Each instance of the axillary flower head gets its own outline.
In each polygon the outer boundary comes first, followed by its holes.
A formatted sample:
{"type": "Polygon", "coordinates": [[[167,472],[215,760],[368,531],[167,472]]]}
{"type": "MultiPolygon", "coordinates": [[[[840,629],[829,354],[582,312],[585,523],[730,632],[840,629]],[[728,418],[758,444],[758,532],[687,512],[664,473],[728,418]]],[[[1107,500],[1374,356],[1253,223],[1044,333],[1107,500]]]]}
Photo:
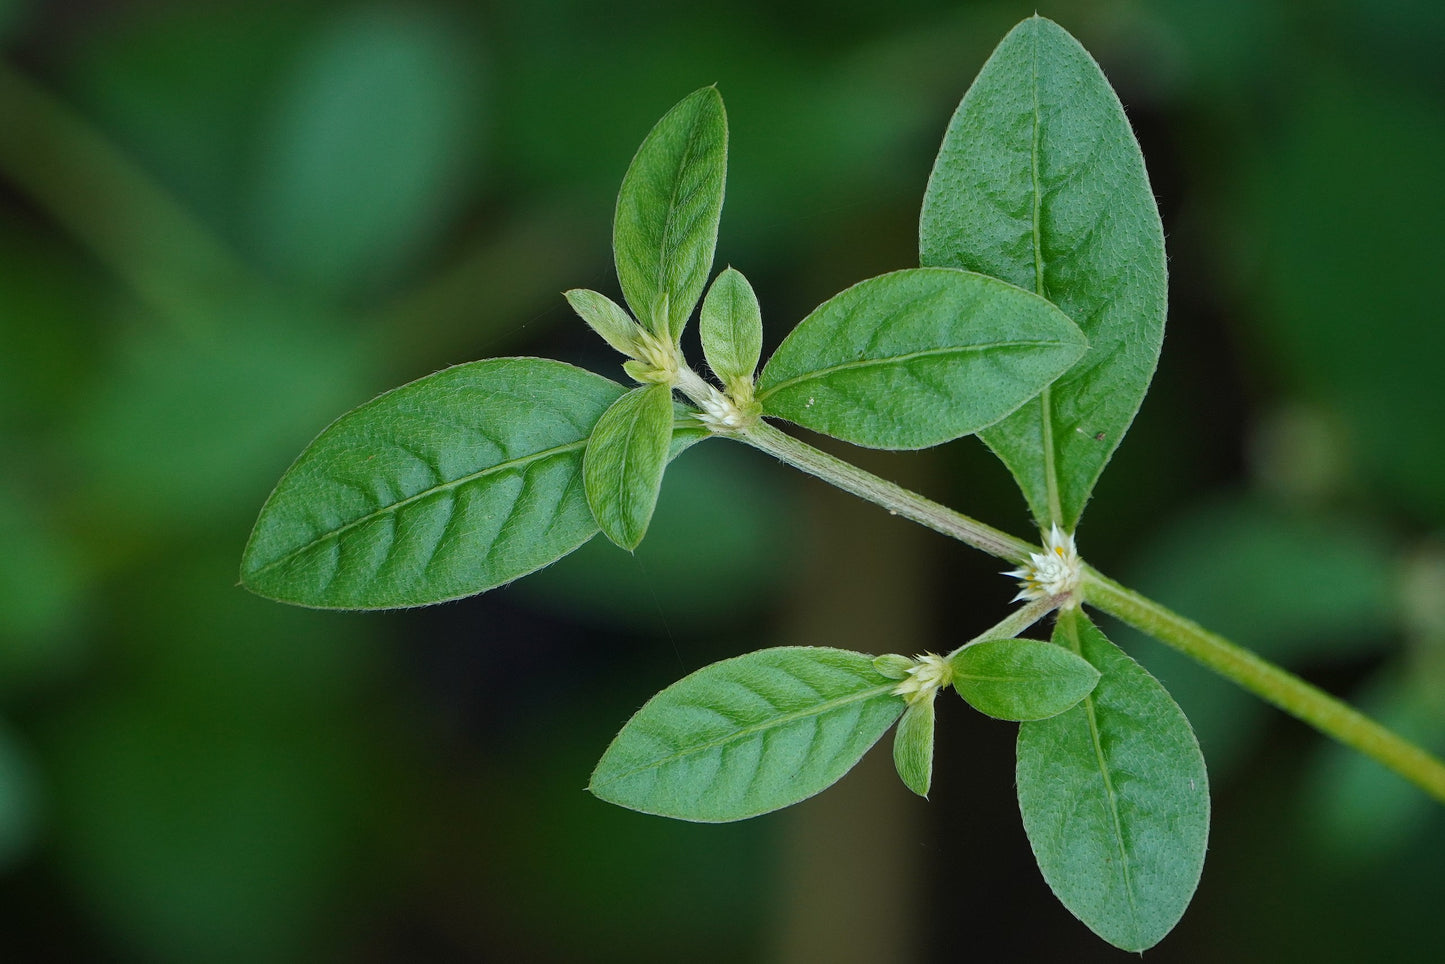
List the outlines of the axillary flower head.
{"type": "Polygon", "coordinates": [[[679,376],[679,361],[675,346],[671,343],[639,328],[634,335],[633,357],[622,366],[634,379],[645,384],[675,384],[679,376]]]}
{"type": "Polygon", "coordinates": [[[929,653],[916,657],[911,665],[903,672],[907,673],[892,691],[894,695],[903,696],[910,706],[934,699],[938,690],[951,682],[953,673],[952,666],[946,658],[929,653]]]}
{"type": "Polygon", "coordinates": [[[755,403],[739,405],[735,400],[708,384],[704,393],[694,399],[701,409],[695,416],[714,433],[736,432],[750,426],[758,420],[759,406],[755,403]]]}
{"type": "Polygon", "coordinates": [[[1019,579],[1020,590],[1013,600],[1038,600],[1073,593],[1079,585],[1082,565],[1077,552],[1073,536],[1064,532],[1055,523],[1046,535],[1043,552],[1030,554],[1030,562],[1017,569],[1003,574],[1019,579]]]}

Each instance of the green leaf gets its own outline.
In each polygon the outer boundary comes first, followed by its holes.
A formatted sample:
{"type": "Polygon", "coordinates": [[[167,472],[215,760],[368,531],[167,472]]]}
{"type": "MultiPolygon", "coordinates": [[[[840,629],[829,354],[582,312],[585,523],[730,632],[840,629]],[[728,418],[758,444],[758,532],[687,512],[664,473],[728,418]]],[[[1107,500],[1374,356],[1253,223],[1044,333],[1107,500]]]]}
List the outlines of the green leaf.
{"type": "Polygon", "coordinates": [[[930,790],[934,755],[935,699],[928,698],[907,706],[896,730],[893,751],[895,767],[901,780],[915,794],[927,798],[930,790]]]}
{"type": "Polygon", "coordinates": [[[1202,870],[1208,834],[1210,806],[1204,761],[1186,717],[1158,682],[1115,646],[1077,610],[1062,612],[1053,639],[1084,658],[1102,673],[1094,692],[1072,709],[1050,719],[1020,724],[1017,751],[1017,788],[1024,826],[1046,882],[1065,906],[1101,938],[1125,950],[1139,951],[1157,944],[1180,919],[1192,897],[1202,870]]]}
{"type": "Polygon", "coordinates": [[[760,377],[757,395],[765,413],[868,448],[915,449],[936,445],[976,431],[1008,415],[1038,393],[1083,355],[1086,344],[1076,325],[1046,300],[1006,283],[974,273],[947,269],[925,268],[892,272],[854,285],[820,305],[791,332],[769,360],[760,377]]]}
{"type": "Polygon", "coordinates": [[[518,578],[574,550],[598,531],[583,492],[581,473],[584,449],[597,421],[623,390],[605,378],[559,362],[527,358],[500,358],[459,365],[395,389],[341,417],[311,443],[281,479],[262,510],[242,560],[242,582],[255,593],[282,601],[323,608],[367,609],[415,606],[471,595],[518,578]]]}
{"type": "Polygon", "coordinates": [[[639,325],[626,311],[604,295],[587,289],[573,289],[563,293],[569,304],[584,321],[613,348],[630,358],[635,357],[638,350],[638,336],[641,332],[639,325]]]}
{"type": "Polygon", "coordinates": [[[1024,20],[1000,43],[969,90],[950,123],[925,196],[920,227],[921,263],[980,271],[1045,296],[1075,321],[1088,338],[1089,352],[1067,374],[1009,418],[980,435],[1014,474],[1041,528],[1053,521],[1072,532],[1101,472],[1136,414],[1153,374],[1163,336],[1167,282],[1162,228],[1139,148],[1120,103],[1095,61],[1065,30],[1044,18],[1024,20]]]}
{"type": "Polygon", "coordinates": [[[701,822],[726,822],[751,817],[797,803],[827,788],[843,776],[897,719],[905,704],[890,694],[896,683],[878,674],[867,655],[829,648],[783,647],[758,651],[704,667],[657,694],[630,719],[606,751],[592,775],[589,790],[604,800],[642,812],[701,822]]]}
{"type": "Polygon", "coordinates": [[[701,309],[699,326],[703,349],[709,366],[725,384],[751,379],[760,359],[763,333],[760,306],[751,285],[741,273],[729,266],[715,279],[705,298],[701,309]]]}
{"type": "Polygon", "coordinates": [[[586,447],[582,470],[587,502],[604,535],[623,549],[633,550],[642,540],[655,507],[672,440],[674,411],[670,387],[660,383],[636,388],[621,397],[599,418],[586,447]]]}
{"type": "Polygon", "coordinates": [[[1099,678],[1099,671],[1080,656],[1053,644],[1031,639],[998,639],[982,641],[965,647],[951,660],[953,685],[965,701],[981,712],[998,719],[1020,721],[1046,719],[1068,710],[1092,692],[1099,678]]]}
{"type": "Polygon", "coordinates": [[[726,175],[728,129],[722,99],[715,87],[706,87],[686,96],[659,121],[643,142],[624,177],[618,199],[614,223],[614,256],[621,289],[636,318],[657,336],[677,341],[705,286],[714,257],[726,175]]]}

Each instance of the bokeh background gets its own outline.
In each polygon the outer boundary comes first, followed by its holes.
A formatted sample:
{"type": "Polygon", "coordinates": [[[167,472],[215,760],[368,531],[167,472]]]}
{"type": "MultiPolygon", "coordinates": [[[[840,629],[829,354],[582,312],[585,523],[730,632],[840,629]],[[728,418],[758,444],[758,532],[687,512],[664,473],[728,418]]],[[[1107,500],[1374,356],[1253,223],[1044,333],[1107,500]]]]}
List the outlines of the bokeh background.
{"type": "MultiPolygon", "coordinates": [[[[995,42],[1036,4],[1015,2],[372,2],[345,0],[0,0],[0,959],[8,961],[763,961],[1122,960],[1055,904],[1033,865],[1012,796],[1012,729],[944,700],[933,802],[911,798],[878,751],[832,791],[791,810],[727,827],[681,825],[609,808],[582,788],[615,729],[656,689],[713,660],[767,644],[826,644],[879,652],[943,651],[998,619],[1012,590],[993,561],[837,495],[727,441],[698,446],[671,469],[651,534],[634,558],[598,541],[536,577],[469,601],[399,614],[321,614],[265,602],[236,587],[239,556],[256,511],[288,462],[327,421],[382,390],[447,365],[493,354],[548,354],[623,377],[559,295],[575,285],[611,291],[610,210],[625,164],[653,121],[690,89],[717,82],[729,107],[733,148],[719,254],[756,283],[773,343],[814,305],[862,277],[915,264],[917,207],[947,117],[995,42]]],[[[1142,142],[1168,234],[1172,273],[1170,326],[1154,391],[1100,487],[1078,535],[1090,561],[1445,750],[1445,312],[1438,289],[1445,246],[1445,6],[1431,0],[1093,2],[1037,4],[1085,41],[1116,85],[1142,142]]],[[[1116,639],[1167,682],[1196,724],[1211,767],[1216,821],[1196,904],[1151,961],[1445,960],[1445,811],[1389,775],[1121,628],[1116,639]]],[[[981,446],[969,439],[926,453],[858,459],[969,513],[1026,535],[1023,502],[981,446]]]]}

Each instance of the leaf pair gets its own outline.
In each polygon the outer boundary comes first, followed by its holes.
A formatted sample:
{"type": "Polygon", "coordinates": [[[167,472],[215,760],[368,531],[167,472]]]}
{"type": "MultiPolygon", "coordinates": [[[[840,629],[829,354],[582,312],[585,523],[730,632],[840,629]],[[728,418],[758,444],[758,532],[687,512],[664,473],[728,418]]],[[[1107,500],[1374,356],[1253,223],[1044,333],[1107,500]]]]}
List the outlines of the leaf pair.
{"type": "MultiPolygon", "coordinates": [[[[1089,694],[1098,682],[1099,674],[1087,661],[1055,645],[1031,639],[1003,638],[970,643],[947,660],[947,678],[959,695],[978,711],[998,719],[1014,722],[1043,719],[1064,712],[1089,694]]],[[[907,787],[925,798],[931,786],[934,730],[934,700],[931,696],[911,702],[895,732],[894,753],[895,768],[907,787]]]]}
{"type": "MultiPolygon", "coordinates": [[[[589,789],[603,799],[639,811],[699,822],[737,821],[788,806],[815,795],[841,778],[902,714],[895,742],[895,760],[904,783],[926,796],[932,768],[934,691],[910,702],[896,692],[911,660],[816,647],[783,647],[758,651],[707,666],[657,694],[624,726],[596,766],[589,789]]],[[[1052,644],[1028,640],[996,640],[965,648],[950,663],[961,693],[996,716],[1026,720],[1064,711],[1091,692],[1100,674],[1083,659],[1052,644]]]]}
{"type": "MultiPolygon", "coordinates": [[[[1000,43],[963,99],[948,128],[926,192],[920,223],[921,262],[978,271],[1014,283],[1051,301],[1079,325],[1090,343],[1082,359],[1032,400],[979,435],[1013,472],[1040,527],[1073,531],[1099,477],[1138,409],[1153,374],[1162,340],[1167,282],[1162,229],[1142,157],[1121,105],[1093,58],[1063,28],[1036,16],[1021,23],[1000,43]]],[[[1077,609],[1061,613],[1054,640],[1087,659],[1102,675],[1094,692],[1068,712],[1019,727],[1018,792],[1026,830],[1045,878],[1064,904],[1101,937],[1124,949],[1141,950],[1160,941],[1186,909],[1201,874],[1210,803],[1203,761],[1188,721],[1159,683],[1110,643],[1077,609]]]]}
{"type": "MultiPolygon", "coordinates": [[[[727,150],[727,126],[722,100],[714,87],[699,89],[672,108],[647,135],[624,176],[614,219],[614,257],[623,295],[653,341],[639,368],[628,369],[646,383],[622,396],[600,418],[585,451],[582,475],[587,502],[603,534],[622,548],[632,550],[641,542],[655,509],[673,433],[672,380],[677,369],[676,350],[686,323],[704,290],[714,257],[725,185],[727,150]]],[[[574,307],[611,344],[637,360],[639,343],[648,340],[615,304],[593,292],[568,292],[574,307]]]]}
{"type": "MultiPolygon", "coordinates": [[[[1164,688],[1075,609],[1061,613],[1052,641],[990,640],[964,648],[950,660],[955,688],[975,707],[998,718],[1019,720],[1017,786],[1024,826],[1045,879],[1064,905],[1100,936],[1123,949],[1140,950],[1156,944],[1183,915],[1200,878],[1207,841],[1210,804],[1204,761],[1188,721],[1164,688]]],[[[643,812],[700,822],[736,821],[801,802],[837,782],[897,719],[893,757],[901,778],[916,794],[927,795],[933,767],[933,696],[910,703],[896,693],[903,657],[870,657],[837,649],[788,647],[758,651],[703,668],[656,695],[624,726],[598,764],[588,788],[602,799],[643,812]]]]}
{"type": "MultiPolygon", "coordinates": [[[[401,608],[460,598],[501,585],[551,563],[586,542],[599,531],[581,485],[583,454],[602,415],[624,394],[621,385],[561,362],[530,358],[499,358],[459,365],[390,391],[341,417],[308,446],[281,479],[262,510],[242,558],[242,580],[249,589],[267,597],[306,606],[345,609],[401,608]]],[[[668,400],[668,456],[674,456],[704,435],[697,429],[672,430],[672,407],[668,400]]]]}

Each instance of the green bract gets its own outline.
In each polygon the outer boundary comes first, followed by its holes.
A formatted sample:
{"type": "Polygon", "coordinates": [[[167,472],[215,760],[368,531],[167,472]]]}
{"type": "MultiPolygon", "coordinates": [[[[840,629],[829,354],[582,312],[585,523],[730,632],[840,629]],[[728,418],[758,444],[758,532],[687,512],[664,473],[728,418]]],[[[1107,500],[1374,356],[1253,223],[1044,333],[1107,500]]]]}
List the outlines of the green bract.
{"type": "Polygon", "coordinates": [[[970,269],[1005,280],[1049,299],[1081,327],[1090,345],[1083,359],[1036,399],[980,435],[1013,472],[1041,529],[1054,522],[1072,532],[1099,476],[1137,412],[1155,369],[1163,335],[1167,281],[1162,227],[1139,148],[1120,103],[1095,61],[1066,31],[1047,19],[1033,17],[1018,25],[998,46],[968,91],[949,125],[925,195],[920,226],[921,263],[970,269]]]}
{"type": "Polygon", "coordinates": [[[1052,718],[1020,725],[1017,750],[1017,789],[1024,826],[1045,879],[1063,904],[1098,935],[1121,949],[1136,951],[1153,946],[1174,927],[1190,901],[1201,875],[1208,835],[1210,805],[1204,761],[1187,719],[1159,682],[1116,647],[1077,610],[1062,613],[1053,640],[1084,658],[1101,673],[1096,688],[1078,706],[1052,718]]]}
{"type": "Polygon", "coordinates": [[[856,284],[818,307],[791,332],[763,368],[756,391],[765,413],[862,446],[890,449],[915,449],[935,445],[975,432],[1007,415],[1038,393],[1082,356],[1087,344],[1074,323],[1046,300],[999,280],[964,271],[923,268],[893,272],[856,284]]]}
{"type": "Polygon", "coordinates": [[[716,89],[708,86],[687,96],[662,118],[645,139],[624,176],[616,207],[613,242],[616,271],[625,297],[636,318],[660,338],[676,341],[705,287],[715,250],[726,175],[727,125],[722,100],[716,89]]]}
{"type": "Polygon", "coordinates": [[[891,693],[895,683],[874,670],[870,656],[836,649],[805,647],[765,649],[707,666],[660,692],[628,721],[597,765],[588,788],[600,798],[639,811],[693,821],[722,822],[743,819],[794,804],[825,789],[843,776],[897,719],[905,704],[891,693]]]}
{"type": "Polygon", "coordinates": [[[630,358],[635,356],[639,348],[641,331],[637,322],[620,306],[604,295],[587,289],[575,289],[564,292],[569,304],[584,321],[615,350],[630,358]]]}

